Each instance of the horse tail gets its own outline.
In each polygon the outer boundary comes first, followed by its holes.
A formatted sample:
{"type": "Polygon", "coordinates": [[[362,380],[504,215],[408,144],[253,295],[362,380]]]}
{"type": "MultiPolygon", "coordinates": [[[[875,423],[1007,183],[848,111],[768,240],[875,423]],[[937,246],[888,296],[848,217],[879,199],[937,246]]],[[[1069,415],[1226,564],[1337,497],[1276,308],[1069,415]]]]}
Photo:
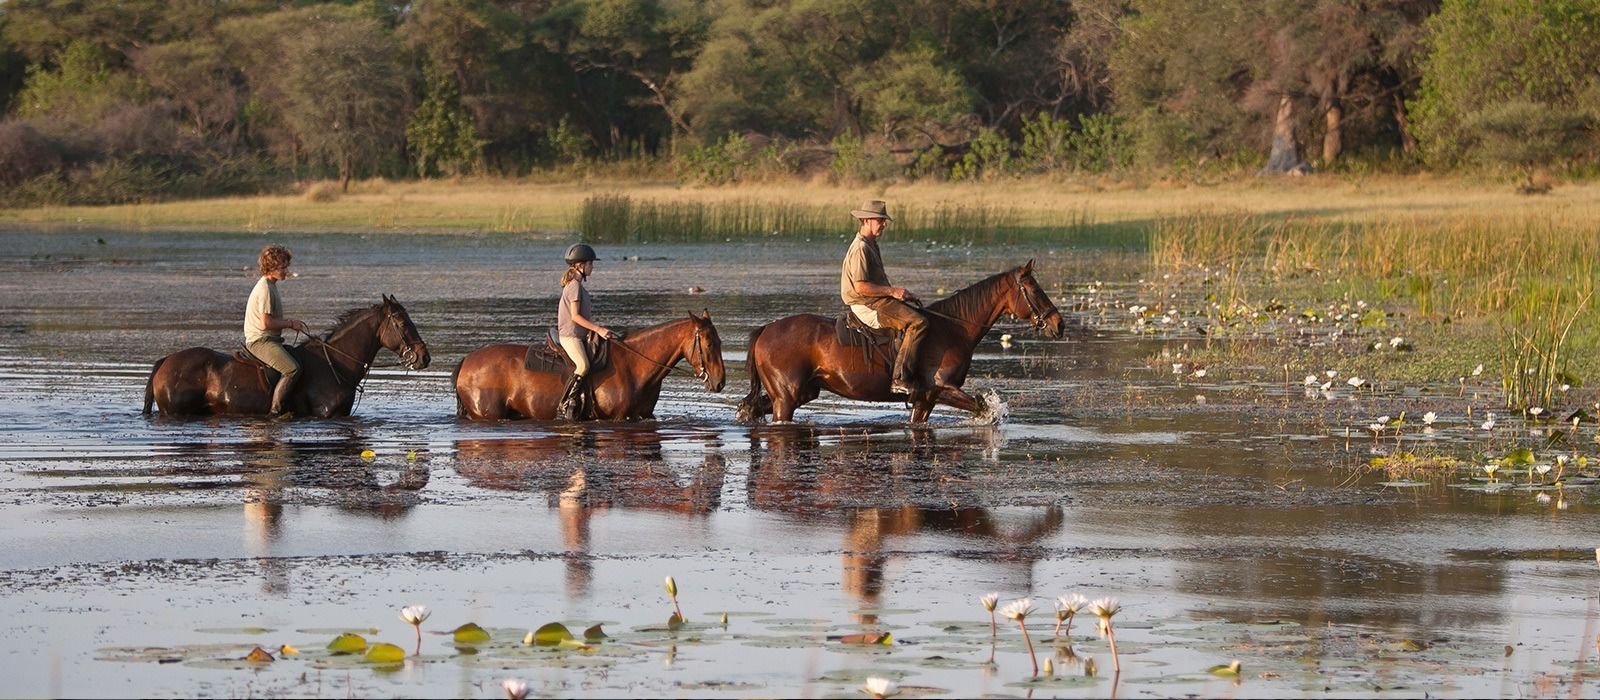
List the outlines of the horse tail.
{"type": "Polygon", "coordinates": [[[761,382],[760,375],[755,362],[755,346],[758,338],[767,326],[763,325],[752,330],[748,337],[746,366],[750,380],[750,389],[748,395],[741,400],[736,412],[736,419],[741,422],[752,423],[756,421],[762,413],[761,401],[763,388],[761,382]]]}
{"type": "Polygon", "coordinates": [[[465,362],[465,357],[463,360],[457,364],[451,375],[450,389],[455,400],[456,411],[456,415],[459,419],[465,417],[465,408],[461,398],[458,386],[458,379],[465,362]]]}
{"type": "Polygon", "coordinates": [[[156,374],[167,359],[168,358],[164,357],[154,363],[145,388],[144,401],[142,411],[142,415],[148,416],[152,415],[152,406],[154,402],[153,382],[156,374]]]}

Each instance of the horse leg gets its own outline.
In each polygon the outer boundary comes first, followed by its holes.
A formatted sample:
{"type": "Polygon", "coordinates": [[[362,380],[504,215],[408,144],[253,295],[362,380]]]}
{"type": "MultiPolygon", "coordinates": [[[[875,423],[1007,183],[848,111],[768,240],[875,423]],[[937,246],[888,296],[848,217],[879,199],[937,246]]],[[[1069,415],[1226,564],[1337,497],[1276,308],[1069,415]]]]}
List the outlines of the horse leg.
{"type": "MultiPolygon", "coordinates": [[[[978,400],[959,388],[945,385],[936,387],[936,393],[932,398],[932,402],[945,405],[971,413],[976,413],[979,409],[978,400]]],[[[932,406],[930,402],[930,411],[932,406]]]]}

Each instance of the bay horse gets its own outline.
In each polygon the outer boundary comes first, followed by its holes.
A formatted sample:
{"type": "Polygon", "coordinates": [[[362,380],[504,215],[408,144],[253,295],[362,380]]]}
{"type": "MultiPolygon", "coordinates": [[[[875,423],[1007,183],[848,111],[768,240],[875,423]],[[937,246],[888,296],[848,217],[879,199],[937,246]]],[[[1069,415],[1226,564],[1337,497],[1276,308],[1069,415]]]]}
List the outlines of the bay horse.
{"type": "MultiPolygon", "coordinates": [[[[686,359],[707,390],[716,394],[725,387],[725,373],[719,336],[707,310],[701,316],[690,313],[686,319],[674,320],[631,333],[623,341],[611,341],[609,365],[592,372],[588,383],[593,392],[592,418],[604,420],[629,420],[652,419],[664,379],[679,361],[686,359]]],[[[554,420],[564,388],[564,377],[560,371],[529,370],[523,362],[529,346],[522,344],[495,344],[478,349],[465,356],[453,376],[458,417],[478,420],[525,419],[554,420]]]]}
{"type": "Polygon", "coordinates": [[[890,392],[890,368],[895,348],[846,347],[836,338],[835,319],[809,313],[782,318],[752,331],[748,354],[751,390],[738,406],[737,419],[750,424],[771,413],[775,422],[790,422],[796,409],[818,397],[822,388],[849,399],[878,402],[910,401],[912,423],[923,423],[937,403],[976,413],[979,401],[962,390],[977,344],[1000,318],[1008,316],[1031,322],[1034,328],[1055,339],[1062,336],[1062,317],[1035,279],[1032,262],[994,275],[927,306],[928,331],[919,354],[918,375],[934,377],[931,386],[910,396],[890,392]]]}
{"type": "MultiPolygon", "coordinates": [[[[428,349],[402,304],[385,294],[379,304],[347,310],[323,338],[314,337],[287,349],[301,365],[301,374],[287,401],[293,415],[325,418],[350,415],[361,385],[380,346],[397,354],[402,365],[414,370],[424,369],[431,363],[428,349]]],[[[143,413],[150,416],[154,403],[164,415],[267,415],[272,393],[262,369],[210,348],[194,347],[171,354],[155,362],[146,386],[143,413]]]]}

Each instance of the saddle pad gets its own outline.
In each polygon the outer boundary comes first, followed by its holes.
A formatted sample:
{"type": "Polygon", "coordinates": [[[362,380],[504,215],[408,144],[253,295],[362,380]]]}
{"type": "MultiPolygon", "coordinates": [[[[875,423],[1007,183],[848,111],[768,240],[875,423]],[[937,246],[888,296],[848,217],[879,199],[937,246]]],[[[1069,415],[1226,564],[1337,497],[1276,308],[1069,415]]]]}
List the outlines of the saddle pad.
{"type": "MultiPolygon", "coordinates": [[[[552,330],[547,333],[543,343],[531,343],[525,356],[525,367],[529,370],[559,372],[568,377],[574,368],[570,358],[561,346],[552,330]]],[[[609,364],[610,343],[590,333],[586,345],[590,361],[590,374],[604,368],[609,364]]]]}
{"type": "Polygon", "coordinates": [[[897,333],[892,329],[874,329],[867,326],[863,323],[851,312],[847,310],[836,319],[835,327],[837,340],[841,345],[852,347],[889,344],[895,340],[897,333]]]}
{"type": "Polygon", "coordinates": [[[233,352],[231,360],[256,370],[266,387],[270,388],[275,385],[281,375],[279,371],[266,364],[252,354],[246,348],[233,352]]]}

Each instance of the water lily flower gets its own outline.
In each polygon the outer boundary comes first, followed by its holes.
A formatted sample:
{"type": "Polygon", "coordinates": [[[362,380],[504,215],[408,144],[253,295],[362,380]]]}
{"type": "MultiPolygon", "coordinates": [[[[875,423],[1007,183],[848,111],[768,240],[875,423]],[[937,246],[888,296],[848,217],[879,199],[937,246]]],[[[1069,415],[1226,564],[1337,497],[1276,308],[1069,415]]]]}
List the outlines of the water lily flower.
{"type": "Polygon", "coordinates": [[[867,678],[862,687],[862,691],[877,699],[881,699],[893,696],[897,693],[899,689],[897,683],[888,679],[874,676],[867,678]]]}
{"type": "Polygon", "coordinates": [[[1471,374],[1474,377],[1480,376],[1484,369],[1484,365],[1480,363],[1474,369],[1471,374]]]}
{"type": "Polygon", "coordinates": [[[1028,649],[1033,666],[1033,675],[1037,676],[1039,672],[1039,665],[1027,631],[1025,619],[1033,610],[1031,599],[1026,598],[1014,600],[999,611],[1005,617],[1017,621],[1026,645],[1028,649]]]}
{"type": "Polygon", "coordinates": [[[1534,467],[1534,471],[1540,475],[1541,477],[1547,474],[1552,469],[1552,465],[1548,464],[1539,464],[1534,467]]]}
{"type": "Polygon", "coordinates": [[[1437,418],[1437,413],[1430,411],[1423,414],[1423,421],[1425,425],[1431,425],[1435,422],[1437,418]]]}
{"type": "Polygon", "coordinates": [[[1391,421],[1391,417],[1387,415],[1382,415],[1384,416],[1380,416],[1375,420],[1380,424],[1387,424],[1391,421]]]}
{"type": "Polygon", "coordinates": [[[1498,465],[1492,463],[1483,465],[1482,469],[1487,475],[1490,480],[1494,480],[1495,474],[1499,467],[1498,465]]]}
{"type": "Polygon", "coordinates": [[[1397,348],[1403,344],[1404,342],[1403,338],[1397,336],[1389,339],[1389,345],[1394,348],[1397,348]]]}
{"type": "Polygon", "coordinates": [[[1330,390],[1332,386],[1332,381],[1322,383],[1320,387],[1321,391],[1326,392],[1330,390]]]}
{"type": "Polygon", "coordinates": [[[1338,373],[1336,370],[1326,370],[1324,375],[1331,379],[1337,377],[1338,373]]]}
{"type": "Polygon", "coordinates": [[[1346,383],[1353,388],[1358,389],[1367,382],[1356,375],[1346,379],[1346,383]]]}
{"type": "Polygon", "coordinates": [[[1089,610],[1099,618],[1099,633],[1108,640],[1113,658],[1113,665],[1115,673],[1120,673],[1120,662],[1115,641],[1112,619],[1122,608],[1117,598],[1098,598],[1090,604],[1089,610]]]}
{"type": "Polygon", "coordinates": [[[1184,367],[1184,365],[1180,363],[1174,363],[1171,365],[1172,369],[1172,373],[1176,375],[1178,374],[1182,374],[1184,367]]]}
{"type": "Polygon", "coordinates": [[[1067,633],[1070,637],[1071,621],[1078,612],[1088,605],[1088,601],[1083,595],[1075,593],[1070,596],[1059,597],[1055,602],[1055,607],[1057,622],[1054,634],[1059,637],[1064,622],[1066,626],[1067,633]]]}
{"type": "Polygon", "coordinates": [[[1495,425],[1494,414],[1491,412],[1486,413],[1487,418],[1480,426],[1482,430],[1489,431],[1493,429],[1495,425]]]}
{"type": "Polygon", "coordinates": [[[1012,341],[1013,337],[1012,334],[1007,333],[1000,336],[1000,344],[1002,348],[1010,348],[1012,345],[1012,341]]]}
{"type": "Polygon", "coordinates": [[[413,625],[416,632],[417,642],[416,653],[420,655],[420,625],[431,615],[431,611],[426,606],[418,605],[413,605],[402,608],[400,612],[401,619],[409,624],[413,625]]]}
{"type": "Polygon", "coordinates": [[[1200,368],[1193,371],[1193,376],[1197,378],[1202,378],[1206,376],[1207,372],[1206,368],[1200,368]]]}
{"type": "Polygon", "coordinates": [[[1317,384],[1317,379],[1316,375],[1312,374],[1307,374],[1303,380],[1303,385],[1307,386],[1311,386],[1317,384]]]}
{"type": "Polygon", "coordinates": [[[681,621],[686,620],[680,610],[676,596],[678,591],[674,578],[670,575],[665,577],[664,582],[664,589],[669,595],[673,604],[676,617],[681,621]]]}
{"type": "Polygon", "coordinates": [[[1537,503],[1543,504],[1547,504],[1551,502],[1551,497],[1547,494],[1543,492],[1538,492],[1535,497],[1537,503]]]}
{"type": "Polygon", "coordinates": [[[992,592],[982,596],[980,599],[982,606],[990,613],[991,619],[991,637],[997,636],[997,628],[995,616],[999,596],[999,592],[992,592]]]}
{"type": "Polygon", "coordinates": [[[1559,385],[1558,390],[1563,393],[1567,393],[1570,389],[1570,385],[1566,383],[1562,383],[1564,384],[1559,385]]]}
{"type": "Polygon", "coordinates": [[[528,694],[530,689],[526,681],[520,679],[508,678],[502,680],[501,686],[506,695],[509,700],[523,700],[528,694]]]}
{"type": "Polygon", "coordinates": [[[1539,407],[1535,406],[1528,409],[1528,413],[1532,416],[1536,418],[1541,415],[1544,411],[1543,407],[1539,407]]]}
{"type": "Polygon", "coordinates": [[[1042,663],[1043,674],[1047,677],[1053,677],[1055,671],[1053,661],[1050,657],[1046,657],[1042,663]]]}

